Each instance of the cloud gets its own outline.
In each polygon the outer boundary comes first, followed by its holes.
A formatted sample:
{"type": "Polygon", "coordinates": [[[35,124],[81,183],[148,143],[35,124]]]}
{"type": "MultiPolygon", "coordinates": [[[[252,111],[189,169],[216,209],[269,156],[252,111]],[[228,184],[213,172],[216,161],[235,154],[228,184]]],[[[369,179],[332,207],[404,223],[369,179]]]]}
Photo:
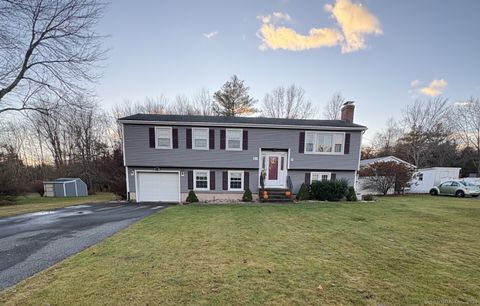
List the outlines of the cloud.
{"type": "Polygon", "coordinates": [[[203,33],[202,35],[206,38],[210,40],[212,39],[220,33],[217,31],[213,31],[208,33],[203,33]]]}
{"type": "Polygon", "coordinates": [[[291,28],[283,25],[293,20],[288,14],[280,12],[275,12],[270,15],[262,16],[257,17],[263,22],[257,35],[262,41],[260,48],[261,50],[274,49],[272,50],[280,49],[296,51],[341,45],[342,53],[352,52],[366,48],[365,41],[365,36],[369,34],[383,34],[378,19],[360,4],[353,3],[349,0],[336,0],[335,5],[326,5],[325,10],[331,13],[332,18],[336,19],[337,25],[333,27],[311,28],[307,34],[301,34],[291,28]]]}
{"type": "Polygon", "coordinates": [[[260,47],[261,50],[274,49],[282,49],[294,51],[298,51],[323,47],[329,47],[337,45],[341,37],[340,33],[334,29],[324,28],[314,28],[310,29],[309,34],[305,35],[298,34],[295,30],[283,26],[277,27],[271,24],[263,24],[260,30],[260,35],[263,41],[260,47]]]}
{"type": "Polygon", "coordinates": [[[473,103],[469,101],[458,101],[454,103],[454,105],[460,107],[464,107],[472,105],[473,103]]]}
{"type": "Polygon", "coordinates": [[[447,82],[443,79],[436,79],[432,81],[431,81],[429,85],[424,87],[420,88],[420,92],[425,95],[432,97],[438,96],[438,95],[442,94],[444,89],[447,85],[447,82]]]}
{"type": "Polygon", "coordinates": [[[442,78],[443,79],[435,79],[431,81],[428,85],[429,86],[421,86],[421,82],[419,80],[415,80],[411,82],[411,87],[413,88],[420,93],[427,96],[434,97],[439,95],[443,93],[444,90],[448,83],[442,78]]]}
{"type": "Polygon", "coordinates": [[[415,80],[414,80],[410,83],[411,85],[411,87],[418,87],[420,85],[420,81],[417,79],[415,80]]]}
{"type": "Polygon", "coordinates": [[[325,10],[331,13],[333,18],[335,18],[343,33],[344,39],[342,46],[342,52],[345,53],[351,52],[366,48],[365,41],[365,36],[369,34],[381,35],[383,33],[378,19],[359,3],[353,3],[349,0],[337,0],[334,6],[329,4],[325,5],[325,10]]]}

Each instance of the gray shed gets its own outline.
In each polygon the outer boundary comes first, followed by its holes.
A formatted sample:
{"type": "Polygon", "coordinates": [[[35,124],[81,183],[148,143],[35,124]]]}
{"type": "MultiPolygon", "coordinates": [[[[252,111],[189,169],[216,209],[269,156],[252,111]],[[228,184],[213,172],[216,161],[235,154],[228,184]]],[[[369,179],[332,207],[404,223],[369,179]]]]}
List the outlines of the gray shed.
{"type": "Polygon", "coordinates": [[[44,181],[43,183],[44,185],[45,197],[71,197],[88,196],[88,192],[87,185],[79,178],[59,178],[52,181],[44,181]]]}

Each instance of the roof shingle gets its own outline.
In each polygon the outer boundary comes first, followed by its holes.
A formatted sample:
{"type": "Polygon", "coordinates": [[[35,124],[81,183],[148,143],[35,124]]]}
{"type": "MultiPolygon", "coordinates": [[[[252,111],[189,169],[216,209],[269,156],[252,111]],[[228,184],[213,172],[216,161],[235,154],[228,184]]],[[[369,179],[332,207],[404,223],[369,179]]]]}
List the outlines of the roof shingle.
{"type": "Polygon", "coordinates": [[[152,122],[156,121],[161,122],[161,121],[180,122],[213,123],[238,124],[273,125],[310,126],[315,126],[334,127],[345,128],[366,129],[365,126],[347,122],[342,120],[324,120],[302,119],[267,118],[265,117],[235,117],[213,116],[187,115],[170,115],[148,114],[136,114],[118,119],[126,124],[129,121],[148,121],[152,122]]]}

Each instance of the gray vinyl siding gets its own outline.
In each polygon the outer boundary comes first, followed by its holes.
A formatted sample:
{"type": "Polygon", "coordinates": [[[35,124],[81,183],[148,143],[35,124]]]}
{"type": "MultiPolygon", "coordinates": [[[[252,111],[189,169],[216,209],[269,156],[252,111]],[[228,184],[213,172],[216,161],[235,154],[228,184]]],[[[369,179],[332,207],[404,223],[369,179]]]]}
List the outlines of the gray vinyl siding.
{"type": "Polygon", "coordinates": [[[80,180],[76,180],[78,195],[79,196],[88,196],[88,190],[87,186],[84,182],[80,180]]]}
{"type": "Polygon", "coordinates": [[[66,196],[64,190],[64,184],[60,183],[55,183],[54,186],[54,191],[55,197],[64,197],[66,196]]]}
{"type": "Polygon", "coordinates": [[[75,197],[76,195],[75,184],[77,183],[74,181],[66,183],[65,184],[66,195],[64,196],[71,197],[75,197]]]}
{"type": "Polygon", "coordinates": [[[210,167],[230,169],[259,169],[259,148],[290,149],[290,162],[289,169],[316,170],[357,170],[359,161],[359,153],[361,141],[361,131],[345,131],[351,134],[350,149],[350,154],[334,155],[312,154],[299,153],[299,136],[303,129],[271,129],[249,128],[243,130],[248,130],[248,150],[234,151],[220,150],[220,128],[215,128],[215,150],[200,150],[186,149],[186,126],[171,126],[178,129],[178,149],[161,149],[149,148],[149,128],[154,125],[126,125],[124,126],[125,148],[125,165],[131,167],[138,167],[205,168],[210,167]]]}
{"type": "MultiPolygon", "coordinates": [[[[223,172],[233,169],[204,169],[206,170],[215,171],[215,190],[201,191],[195,191],[198,193],[220,193],[231,192],[233,191],[223,190],[223,172]]],[[[287,174],[291,177],[293,188],[293,192],[297,193],[301,185],[305,180],[305,173],[309,172],[311,171],[289,170],[287,174]]],[[[188,171],[192,171],[195,169],[175,169],[168,168],[164,169],[159,169],[159,171],[165,170],[166,171],[175,171],[184,172],[184,176],[180,176],[180,188],[182,193],[188,192],[188,171]]],[[[257,170],[252,170],[246,169],[249,173],[249,188],[254,193],[258,192],[259,182],[259,175],[257,170]]],[[[135,179],[135,170],[153,170],[153,168],[143,168],[129,167],[129,192],[136,192],[135,179]]],[[[352,187],[355,179],[355,171],[334,171],[337,180],[342,178],[347,179],[352,187]]],[[[323,171],[329,171],[324,169],[323,171]]]]}

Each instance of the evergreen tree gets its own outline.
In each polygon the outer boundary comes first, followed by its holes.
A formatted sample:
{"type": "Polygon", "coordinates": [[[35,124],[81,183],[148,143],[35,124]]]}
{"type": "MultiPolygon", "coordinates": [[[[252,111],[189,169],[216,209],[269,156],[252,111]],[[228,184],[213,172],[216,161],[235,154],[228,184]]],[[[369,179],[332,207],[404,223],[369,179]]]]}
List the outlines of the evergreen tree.
{"type": "Polygon", "coordinates": [[[232,117],[251,114],[255,113],[257,111],[254,107],[256,100],[249,96],[248,93],[249,87],[245,85],[243,80],[241,80],[235,75],[233,75],[230,81],[227,81],[220,90],[214,93],[214,113],[221,116],[227,116],[232,117]]]}

